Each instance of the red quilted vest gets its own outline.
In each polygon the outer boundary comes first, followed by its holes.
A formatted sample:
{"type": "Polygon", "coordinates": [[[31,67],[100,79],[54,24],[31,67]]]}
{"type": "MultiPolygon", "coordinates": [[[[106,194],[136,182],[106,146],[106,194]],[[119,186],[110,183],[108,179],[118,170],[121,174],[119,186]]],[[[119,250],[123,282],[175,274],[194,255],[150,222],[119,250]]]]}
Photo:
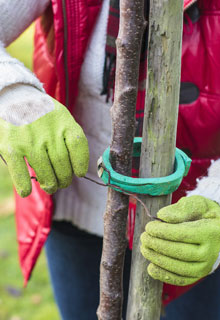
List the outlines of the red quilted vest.
{"type": "MultiPolygon", "coordinates": [[[[194,24],[187,23],[183,36],[182,69],[181,81],[194,83],[199,91],[198,97],[194,102],[180,105],[177,140],[177,146],[187,151],[193,159],[192,166],[189,173],[178,190],[173,196],[174,202],[184,195],[186,191],[194,188],[196,184],[196,179],[206,174],[211,160],[220,156],[220,144],[218,144],[220,132],[220,78],[218,74],[218,68],[220,64],[220,4],[218,0],[198,0],[201,16],[194,24]]],[[[88,41],[97,17],[102,1],[98,0],[53,0],[50,8],[46,11],[44,16],[37,21],[35,38],[34,71],[45,87],[46,91],[64,104],[72,111],[77,94],[80,72],[88,41]]],[[[38,256],[50,230],[51,219],[53,207],[52,198],[39,188],[38,182],[33,181],[33,190],[31,195],[23,200],[16,194],[16,215],[20,262],[26,284],[29,278],[38,256]]],[[[163,303],[167,303],[191,287],[177,287],[164,285],[163,303]]],[[[137,109],[144,103],[144,94],[140,91],[138,100],[137,109]]],[[[196,0],[184,0],[184,7],[188,8],[196,0]]]]}

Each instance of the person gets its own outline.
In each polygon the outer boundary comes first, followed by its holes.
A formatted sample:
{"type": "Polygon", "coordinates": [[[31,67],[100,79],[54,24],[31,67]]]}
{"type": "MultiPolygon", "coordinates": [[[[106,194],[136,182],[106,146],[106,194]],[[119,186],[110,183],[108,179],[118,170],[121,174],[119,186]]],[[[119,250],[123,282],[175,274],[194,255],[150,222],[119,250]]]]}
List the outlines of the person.
{"type": "MultiPolygon", "coordinates": [[[[2,0],[0,4],[1,9],[0,30],[0,106],[1,137],[0,146],[0,154],[7,164],[17,192],[16,199],[16,217],[20,259],[26,284],[38,255],[47,238],[46,249],[53,288],[62,319],[66,320],[73,319],[95,319],[99,293],[98,282],[103,230],[102,216],[106,199],[106,190],[83,179],[88,169],[88,177],[96,180],[96,161],[110,143],[111,129],[110,113],[111,99],[106,103],[114,74],[115,54],[114,43],[119,1],[114,0],[93,0],[82,2],[75,0],[52,1],[46,0],[2,0]],[[37,17],[35,38],[34,69],[36,76],[30,72],[19,62],[8,55],[4,48],[20,35],[37,17]],[[68,107],[75,119],[70,114],[62,104],[68,107]],[[25,160],[29,163],[28,172],[25,160]]],[[[218,206],[213,201],[218,201],[218,170],[220,152],[218,143],[219,129],[218,113],[219,99],[218,79],[219,13],[220,8],[217,0],[210,1],[204,0],[184,0],[185,16],[183,43],[180,107],[177,141],[177,146],[192,156],[193,162],[189,175],[185,178],[178,192],[174,194],[174,203],[181,197],[180,211],[187,222],[185,229],[173,206],[158,214],[167,224],[156,222],[159,234],[153,232],[155,223],[149,225],[142,237],[142,254],[152,261],[148,270],[152,276],[170,284],[188,284],[205,276],[212,271],[213,265],[217,266],[218,239],[218,206]],[[198,227],[190,229],[197,235],[196,244],[201,244],[202,256],[194,255],[194,241],[190,248],[177,248],[180,239],[174,236],[168,239],[172,244],[170,254],[161,252],[161,247],[157,245],[157,238],[160,238],[163,248],[165,239],[163,228],[171,227],[175,236],[179,234],[178,227],[182,228],[182,240],[186,237],[192,223],[198,227]],[[182,275],[186,265],[177,263],[185,259],[188,267],[197,256],[198,262],[182,275]],[[184,197],[187,190],[204,198],[184,197]],[[200,259],[208,259],[204,262],[205,268],[201,271],[198,267],[200,259]],[[196,178],[206,175],[208,171],[208,176],[202,179],[196,189],[196,178]],[[169,262],[158,264],[162,254],[163,259],[170,256],[169,262]],[[152,240],[150,245],[146,238],[152,240]],[[210,237],[210,229],[214,233],[210,237]]],[[[200,293],[211,287],[206,303],[199,306],[201,318],[215,319],[218,308],[217,301],[218,271],[189,291],[197,302],[200,293]],[[196,290],[204,281],[208,282],[203,290],[196,290]],[[209,284],[214,276],[215,288],[209,284]],[[206,308],[210,304],[214,308],[206,308]]],[[[137,133],[141,132],[143,110],[144,92],[140,90],[137,105],[137,133]]],[[[167,319],[181,319],[178,311],[179,305],[175,301],[167,306],[167,319]]],[[[196,308],[191,306],[181,310],[182,319],[193,319],[190,314],[196,308]]],[[[128,254],[125,266],[125,277],[124,284],[128,287],[130,259],[128,254]]],[[[164,302],[172,299],[165,292],[177,291],[168,285],[164,289],[164,302]]],[[[194,301],[191,296],[187,303],[194,301]]]]}

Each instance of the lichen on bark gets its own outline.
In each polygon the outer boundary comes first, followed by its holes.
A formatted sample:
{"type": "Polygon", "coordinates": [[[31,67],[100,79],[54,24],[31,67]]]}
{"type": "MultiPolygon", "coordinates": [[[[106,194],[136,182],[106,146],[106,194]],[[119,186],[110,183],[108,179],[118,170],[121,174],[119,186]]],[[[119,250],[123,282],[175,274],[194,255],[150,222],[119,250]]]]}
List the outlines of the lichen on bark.
{"type": "MultiPolygon", "coordinates": [[[[150,0],[149,29],[148,62],[148,73],[146,91],[146,97],[144,118],[143,139],[140,166],[140,177],[160,177],[170,175],[173,170],[175,150],[177,118],[178,112],[180,79],[181,49],[183,12],[183,0],[178,1],[174,0],[150,0]]],[[[138,205],[136,216],[134,240],[132,256],[132,264],[127,315],[126,320],[160,320],[160,315],[161,303],[162,283],[151,278],[147,272],[147,267],[148,263],[143,257],[140,252],[140,235],[144,230],[145,226],[149,219],[142,208],[138,205]]],[[[159,209],[169,204],[172,196],[168,196],[156,197],[145,196],[141,198],[149,209],[151,215],[155,216],[159,209]]]]}

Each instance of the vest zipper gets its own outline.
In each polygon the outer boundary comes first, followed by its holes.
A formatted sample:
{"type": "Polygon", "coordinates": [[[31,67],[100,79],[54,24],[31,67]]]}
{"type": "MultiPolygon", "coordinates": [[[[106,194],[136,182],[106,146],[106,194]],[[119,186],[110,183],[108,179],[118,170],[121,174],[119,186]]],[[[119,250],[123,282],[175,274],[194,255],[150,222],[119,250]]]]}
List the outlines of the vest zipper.
{"type": "Polygon", "coordinates": [[[65,80],[65,103],[66,107],[68,107],[69,101],[69,82],[68,65],[68,58],[67,51],[68,33],[67,19],[66,6],[66,0],[62,0],[63,21],[64,23],[64,62],[65,80]]]}

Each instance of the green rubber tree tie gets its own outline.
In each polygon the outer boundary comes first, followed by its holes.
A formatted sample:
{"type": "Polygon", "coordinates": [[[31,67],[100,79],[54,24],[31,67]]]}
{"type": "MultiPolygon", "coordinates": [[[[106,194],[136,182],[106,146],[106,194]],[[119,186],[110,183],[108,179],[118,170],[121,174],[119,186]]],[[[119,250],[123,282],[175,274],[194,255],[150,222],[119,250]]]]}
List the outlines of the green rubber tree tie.
{"type": "MultiPolygon", "coordinates": [[[[182,151],[180,149],[176,148],[174,168],[174,172],[170,175],[165,177],[153,178],[134,178],[127,176],[122,175],[113,170],[109,159],[110,153],[110,147],[104,151],[102,156],[98,161],[98,174],[105,184],[119,192],[126,192],[136,194],[144,194],[154,196],[160,196],[170,194],[177,190],[180,185],[182,181],[183,177],[187,175],[189,171],[191,163],[191,159],[182,151]]],[[[135,138],[134,140],[133,157],[140,157],[142,138],[135,138]]]]}

